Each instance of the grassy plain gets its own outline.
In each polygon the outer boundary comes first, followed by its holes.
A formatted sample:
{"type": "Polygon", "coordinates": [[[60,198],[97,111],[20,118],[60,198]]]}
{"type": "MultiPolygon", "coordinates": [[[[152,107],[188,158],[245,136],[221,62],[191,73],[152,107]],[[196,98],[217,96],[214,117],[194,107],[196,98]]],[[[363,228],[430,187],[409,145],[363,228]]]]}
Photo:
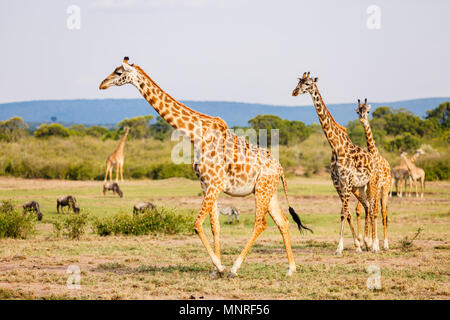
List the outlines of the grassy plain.
{"type": "MultiPolygon", "coordinates": [[[[191,297],[211,299],[450,299],[450,287],[449,238],[450,234],[450,182],[427,182],[425,198],[391,198],[389,204],[389,230],[390,250],[374,254],[369,252],[355,253],[347,225],[344,255],[334,256],[338,238],[340,202],[328,177],[288,179],[288,190],[291,202],[305,223],[313,229],[314,233],[300,234],[291,219],[290,231],[297,271],[291,278],[286,277],[287,261],[281,235],[272,220],[268,217],[268,227],[258,239],[243,264],[237,278],[211,280],[209,276],[213,266],[197,235],[99,236],[89,230],[79,241],[54,236],[51,220],[63,218],[56,213],[56,197],[71,194],[76,196],[82,209],[89,211],[91,216],[103,217],[121,212],[132,214],[132,205],[139,200],[150,200],[159,205],[188,211],[199,209],[201,202],[199,182],[181,178],[173,178],[165,180],[141,180],[127,181],[122,186],[125,195],[122,199],[111,194],[102,195],[102,181],[30,180],[11,178],[0,178],[0,200],[13,199],[18,205],[32,199],[39,201],[44,217],[37,225],[37,234],[28,240],[0,239],[0,299],[187,299],[191,297]],[[81,290],[69,290],[66,285],[68,275],[66,271],[69,265],[78,265],[81,271],[81,290]],[[366,282],[371,275],[366,271],[369,265],[379,266],[381,273],[381,290],[368,290],[366,282]],[[424,229],[410,246],[405,245],[415,234],[419,227],[424,229]]],[[[227,217],[221,217],[222,260],[229,269],[248,239],[253,227],[254,197],[232,198],[222,195],[219,201],[237,206],[242,211],[239,224],[230,224],[227,217]]],[[[287,207],[280,189],[280,201],[285,212],[287,207]]],[[[211,239],[208,219],[203,226],[211,239]]],[[[382,226],[379,220],[379,236],[382,240],[382,226]]]]}

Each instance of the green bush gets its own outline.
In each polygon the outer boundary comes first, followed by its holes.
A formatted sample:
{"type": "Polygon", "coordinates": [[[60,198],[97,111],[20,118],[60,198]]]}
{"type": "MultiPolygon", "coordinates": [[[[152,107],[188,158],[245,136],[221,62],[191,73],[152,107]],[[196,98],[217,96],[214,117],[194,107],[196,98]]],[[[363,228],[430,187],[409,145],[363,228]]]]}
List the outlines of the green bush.
{"type": "Polygon", "coordinates": [[[86,211],[81,213],[77,214],[72,213],[65,217],[62,224],[62,227],[54,223],[55,232],[62,231],[62,234],[68,238],[73,239],[79,239],[85,232],[86,227],[88,223],[89,214],[86,211]]]}
{"type": "Polygon", "coordinates": [[[97,234],[101,236],[113,235],[146,235],[152,233],[175,234],[192,234],[194,217],[192,213],[188,214],[179,213],[172,209],[162,208],[159,208],[147,211],[137,215],[119,214],[110,217],[102,218],[98,218],[94,220],[94,228],[97,234]]]}
{"type": "Polygon", "coordinates": [[[37,219],[35,214],[25,214],[16,209],[14,205],[11,201],[2,201],[0,204],[0,238],[4,238],[8,237],[13,238],[20,238],[24,239],[27,238],[35,233],[35,224],[37,219]]]}
{"type": "Polygon", "coordinates": [[[70,130],[60,124],[54,123],[50,124],[43,124],[34,132],[34,136],[37,138],[47,138],[51,136],[57,136],[65,138],[70,136],[70,130]]]}
{"type": "Polygon", "coordinates": [[[425,177],[427,181],[440,180],[450,180],[450,155],[443,157],[428,157],[419,161],[416,165],[421,168],[425,171],[425,177]]]}
{"type": "Polygon", "coordinates": [[[387,150],[392,152],[403,151],[412,151],[416,150],[420,147],[421,143],[420,139],[415,136],[411,135],[411,134],[407,132],[402,135],[403,136],[398,137],[391,141],[385,144],[386,151],[387,150]]]}

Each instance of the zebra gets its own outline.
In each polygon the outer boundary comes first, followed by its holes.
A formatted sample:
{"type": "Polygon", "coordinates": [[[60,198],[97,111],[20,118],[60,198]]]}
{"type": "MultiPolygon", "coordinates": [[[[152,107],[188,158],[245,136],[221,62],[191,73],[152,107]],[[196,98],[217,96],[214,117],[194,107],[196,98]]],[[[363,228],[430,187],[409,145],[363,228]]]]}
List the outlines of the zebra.
{"type": "Polygon", "coordinates": [[[222,204],[218,204],[217,207],[218,212],[223,215],[232,217],[231,218],[231,222],[234,222],[235,218],[239,223],[239,212],[237,208],[233,206],[224,205],[222,204]]]}

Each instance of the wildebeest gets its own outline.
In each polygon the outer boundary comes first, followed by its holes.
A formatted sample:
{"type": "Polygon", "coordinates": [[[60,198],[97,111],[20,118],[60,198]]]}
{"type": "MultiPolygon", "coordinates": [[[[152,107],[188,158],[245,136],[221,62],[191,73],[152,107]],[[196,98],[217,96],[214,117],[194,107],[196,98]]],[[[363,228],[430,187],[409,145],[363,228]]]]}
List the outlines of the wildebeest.
{"type": "Polygon", "coordinates": [[[140,202],[135,204],[133,208],[133,214],[137,214],[141,212],[147,211],[148,210],[152,210],[156,208],[151,202],[147,201],[148,202],[140,202]]]}
{"type": "Polygon", "coordinates": [[[118,194],[122,199],[123,195],[123,192],[121,191],[117,182],[105,182],[103,185],[103,195],[107,194],[106,193],[106,191],[113,191],[114,194],[118,194]]]}
{"type": "Polygon", "coordinates": [[[63,208],[64,210],[64,207],[68,206],[68,209],[71,210],[75,213],[79,213],[80,209],[77,203],[76,198],[70,195],[66,195],[68,196],[62,196],[57,199],[57,209],[58,215],[60,212],[60,208],[61,210],[61,212],[64,213],[63,208]]]}
{"type": "Polygon", "coordinates": [[[223,215],[230,216],[231,216],[231,220],[233,223],[235,218],[239,223],[239,213],[238,209],[233,206],[224,205],[222,204],[218,204],[217,207],[218,212],[223,215]]]}
{"type": "Polygon", "coordinates": [[[37,216],[39,221],[42,220],[43,214],[40,210],[40,208],[38,202],[34,201],[29,201],[23,205],[24,214],[27,212],[35,212],[37,216]]]}

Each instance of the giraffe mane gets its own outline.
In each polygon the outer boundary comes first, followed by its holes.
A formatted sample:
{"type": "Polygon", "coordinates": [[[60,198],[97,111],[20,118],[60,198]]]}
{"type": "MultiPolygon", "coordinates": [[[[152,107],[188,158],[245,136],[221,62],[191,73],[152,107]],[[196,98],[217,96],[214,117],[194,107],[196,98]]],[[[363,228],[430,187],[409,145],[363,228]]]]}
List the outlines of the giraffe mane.
{"type": "Polygon", "coordinates": [[[135,68],[146,78],[155,86],[162,92],[174,101],[185,108],[189,111],[203,118],[212,119],[217,121],[227,130],[228,126],[224,120],[219,117],[215,117],[204,114],[194,110],[190,108],[184,104],[180,102],[175,99],[169,94],[162,89],[157,83],[150,78],[140,66],[136,65],[134,65],[134,69],[135,68]]]}

